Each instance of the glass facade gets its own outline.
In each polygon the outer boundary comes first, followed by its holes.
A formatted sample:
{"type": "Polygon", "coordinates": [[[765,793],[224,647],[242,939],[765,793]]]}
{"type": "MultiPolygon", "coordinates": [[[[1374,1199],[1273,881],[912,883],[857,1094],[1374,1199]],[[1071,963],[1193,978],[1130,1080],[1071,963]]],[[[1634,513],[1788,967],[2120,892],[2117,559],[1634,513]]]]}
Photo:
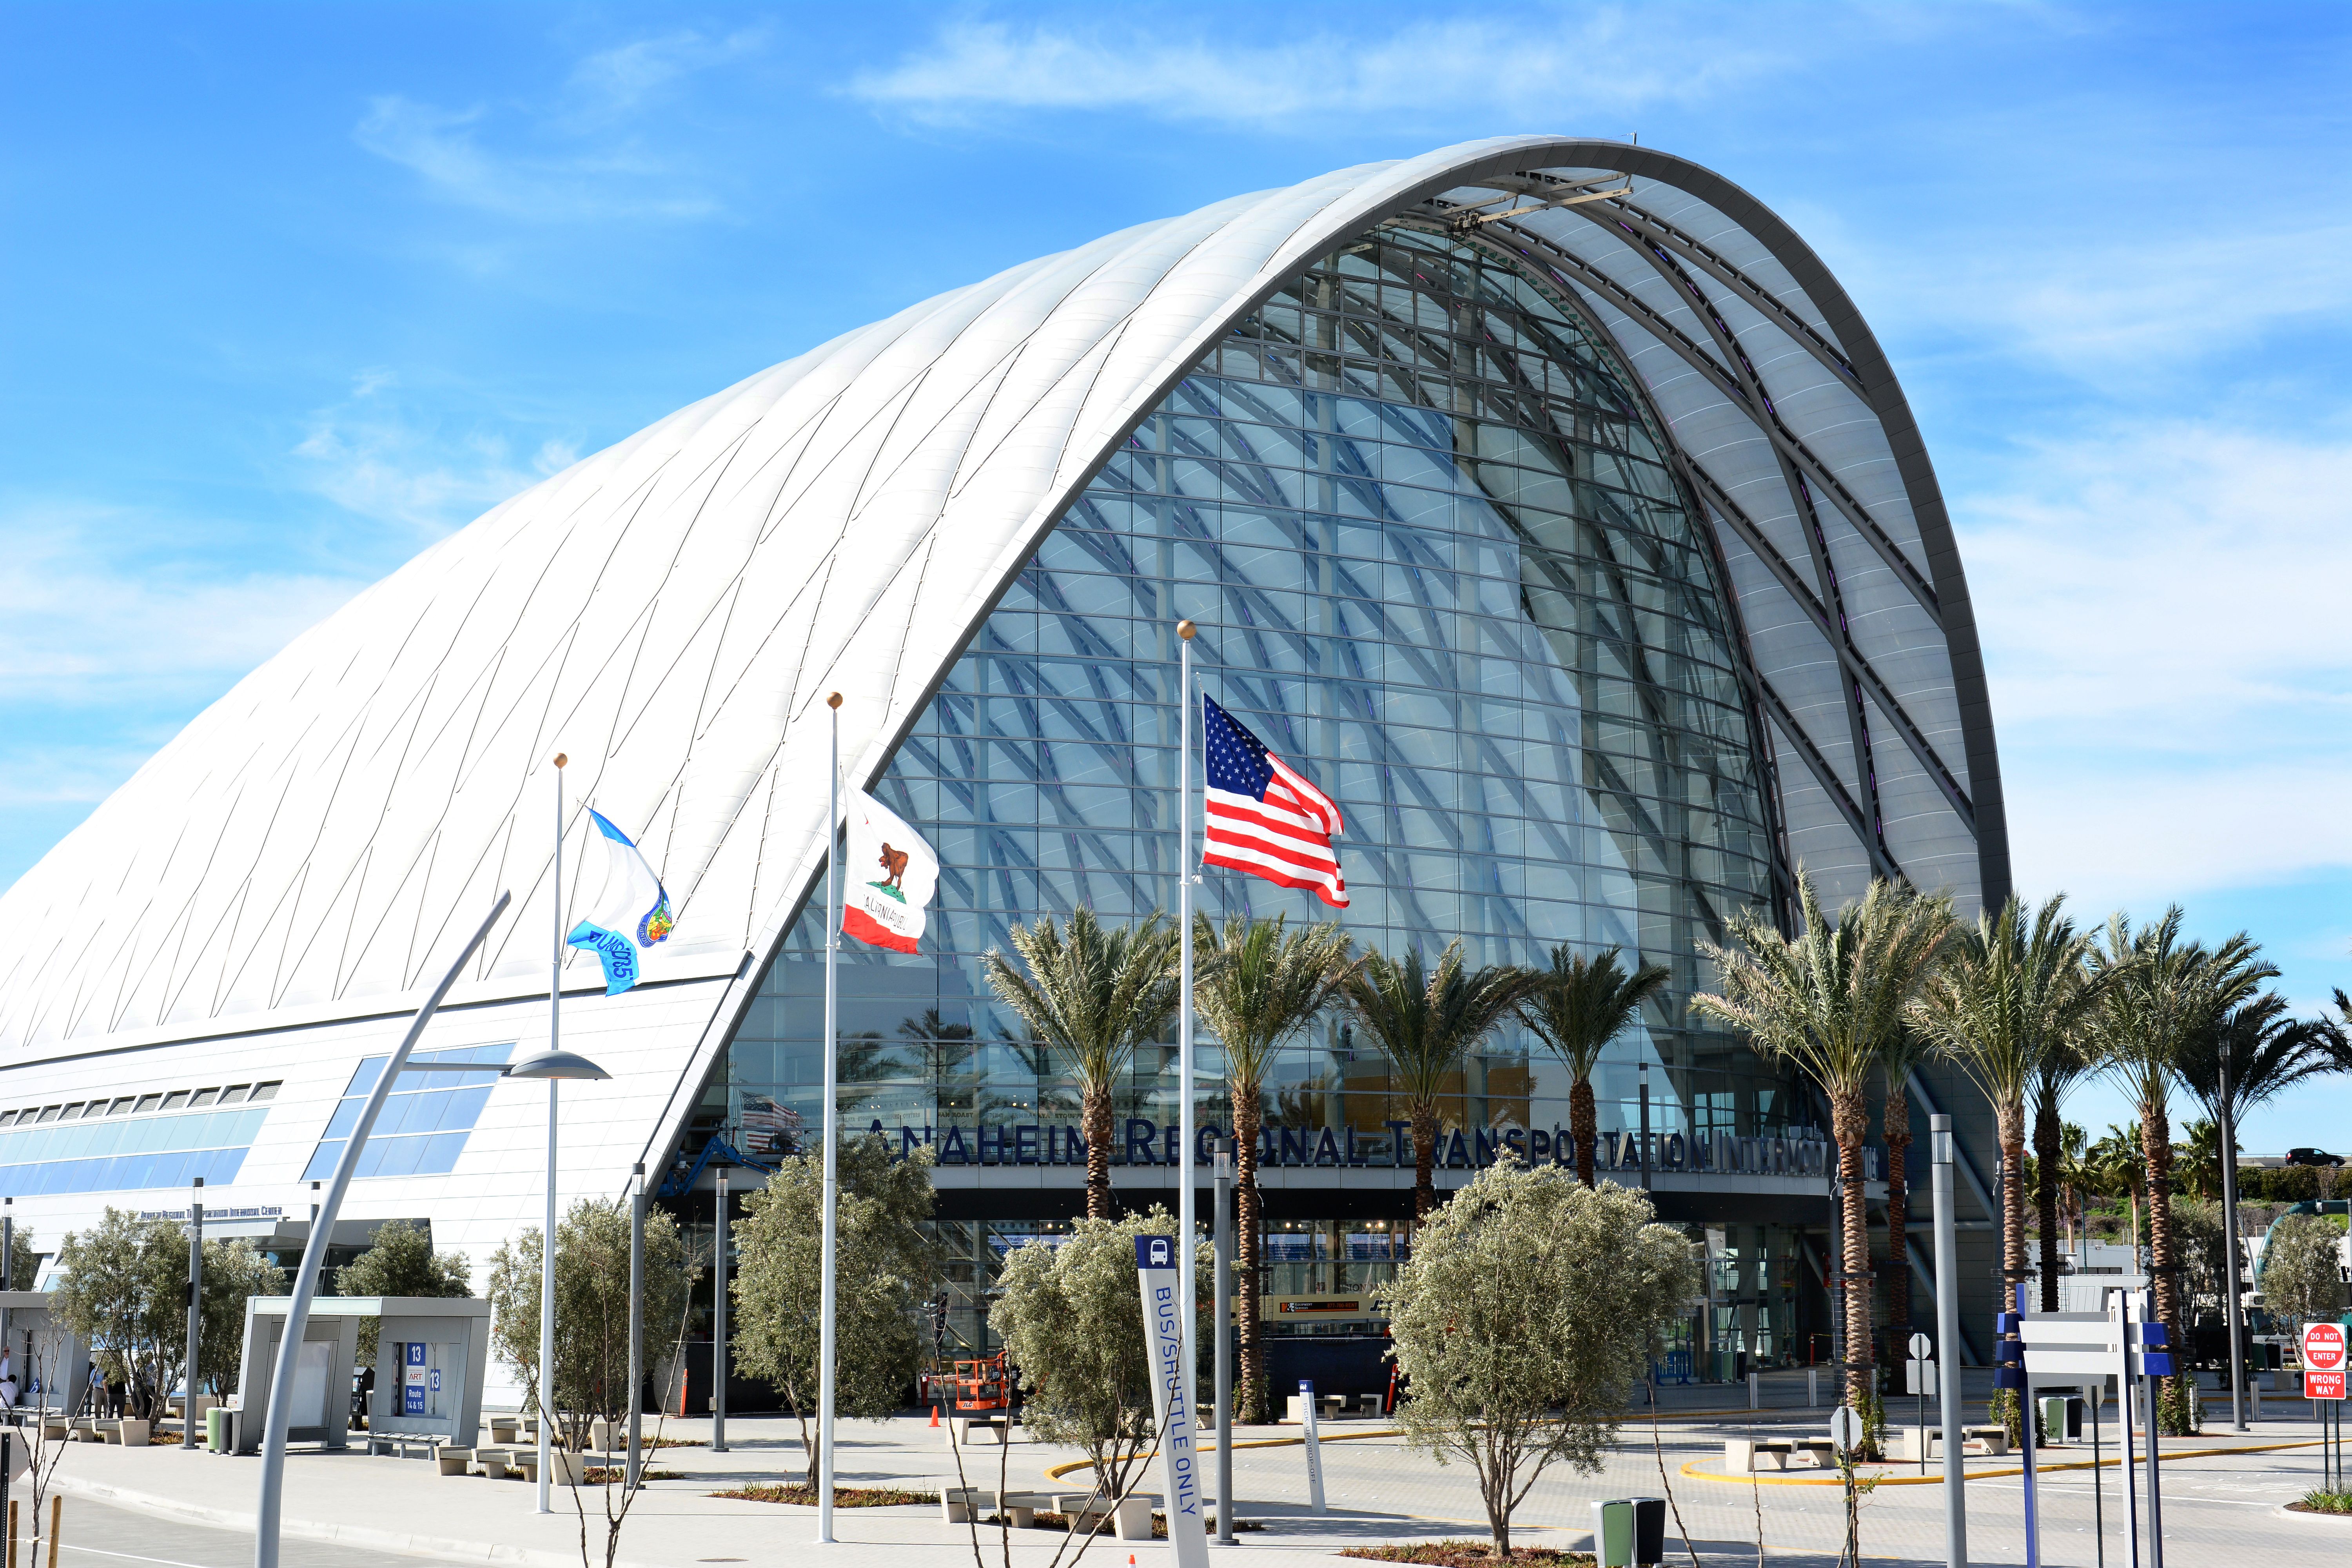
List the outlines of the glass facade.
{"type": "MultiPolygon", "coordinates": [[[[484,1072],[404,1072],[394,1084],[359,1156],[355,1177],[441,1174],[452,1171],[511,1050],[511,1043],[414,1053],[414,1061],[488,1063],[484,1072]]],[[[362,1107],[390,1058],[372,1057],[362,1059],[330,1120],[302,1177],[303,1181],[331,1178],[362,1107]]]]}
{"type": "MultiPolygon", "coordinates": [[[[55,1120],[0,1133],[0,1195],[26,1196],[185,1186],[200,1176],[214,1187],[234,1180],[268,1113],[268,1105],[246,1103],[179,1114],[130,1115],[133,1097],[123,1097],[126,1114],[77,1121],[55,1120]]],[[[217,1104],[220,1090],[203,1091],[208,1103],[217,1104]]],[[[184,1091],[172,1097],[187,1106],[191,1096],[184,1091]]],[[[247,1086],[239,1085],[235,1092],[245,1100],[247,1086]]]]}
{"type": "MultiPolygon", "coordinates": [[[[1245,320],[1149,416],[1065,515],[944,680],[876,791],[938,848],[944,869],[922,953],[904,956],[845,942],[841,964],[841,1098],[850,1123],[937,1145],[944,1163],[1063,1163],[1078,1097],[985,987],[981,958],[1019,922],[1087,902],[1112,922],[1177,906],[1178,619],[1194,619],[1199,686],[1340,803],[1348,823],[1339,847],[1353,904],[1339,917],[1361,945],[1434,951],[1459,937],[1470,963],[1541,963],[1554,943],[1618,947],[1672,969],[1673,984],[1595,1076],[1604,1132],[1637,1124],[1635,1064],[1653,1064],[1651,1124],[1659,1134],[1781,1134],[1813,1119],[1744,1044],[1691,1023],[1683,1008],[1726,912],[1769,900],[1774,853],[1766,775],[1739,674],[1743,653],[1711,539],[1670,466],[1664,436],[1606,338],[1503,249],[1394,223],[1316,263],[1245,320]]],[[[820,1118],[823,897],[796,921],[700,1104],[688,1141],[723,1133],[750,1153],[784,1150],[820,1118]]],[[[1395,1102],[1381,1058],[1336,1017],[1286,1052],[1267,1087],[1268,1158],[1290,1163],[1390,1164],[1395,1102]]],[[[1459,1076],[1441,1120],[1491,1150],[1567,1123],[1567,1074],[1516,1028],[1497,1035],[1459,1076]]],[[[1173,1158],[1173,1040],[1139,1052],[1118,1105],[1121,1160],[1173,1158]]],[[[1365,1222],[1302,1229],[1316,1253],[1275,1265],[1329,1286],[1380,1271],[1365,1222]]],[[[1212,870],[1195,896],[1205,913],[1329,914],[1309,895],[1212,870]]],[[[1201,1051],[1201,1121],[1229,1121],[1213,1040],[1201,1051]]],[[[949,1251],[967,1274],[986,1270],[1000,1248],[979,1227],[949,1251]]]]}

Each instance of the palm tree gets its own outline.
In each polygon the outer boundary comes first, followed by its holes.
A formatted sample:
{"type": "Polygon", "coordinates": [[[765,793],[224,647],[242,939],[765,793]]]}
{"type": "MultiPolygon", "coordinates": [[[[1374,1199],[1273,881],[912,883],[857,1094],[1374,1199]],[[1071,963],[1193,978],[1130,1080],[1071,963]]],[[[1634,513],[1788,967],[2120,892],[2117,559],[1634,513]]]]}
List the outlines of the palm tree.
{"type": "Polygon", "coordinates": [[[2081,1126],[2067,1121],[2062,1125],[2059,1142],[2060,1155],[2059,1186],[2062,1197],[2062,1223],[2071,1247],[2074,1234],[2085,1225],[2085,1194],[2096,1188],[2086,1157],[2087,1134],[2081,1126]]]}
{"type": "Polygon", "coordinates": [[[2085,1163],[2097,1178],[2099,1188],[2105,1195],[2124,1197],[2127,1206],[2127,1237],[2136,1258],[2138,1254],[2140,1200],[2146,1170],[2139,1127],[2111,1124],[2105,1135],[2089,1150],[2085,1163]]]}
{"type": "Polygon", "coordinates": [[[1419,948],[1409,946],[1401,961],[1371,950],[1348,973],[1341,987],[1345,1003],[1389,1062],[1391,1089],[1406,1100],[1415,1158],[1415,1212],[1423,1218],[1436,1206],[1433,1173],[1437,1132],[1436,1104],[1446,1078],[1458,1070],[1468,1053],[1541,984],[1541,973],[1507,965],[1489,965],[1471,973],[1465,968],[1458,938],[1445,948],[1433,970],[1426,970],[1419,948]]]}
{"type": "Polygon", "coordinates": [[[2064,1124],[2062,1116],[2063,1100],[2070,1089],[2093,1069],[2093,1062],[2078,1030],[2052,1040],[2035,1059],[2029,1089],[2033,1107],[2033,1135],[2040,1246],[2040,1310],[2048,1313],[2060,1310],[2061,1237],[2059,1232],[2060,1189],[2065,1175],[2064,1124]]]}
{"type": "Polygon", "coordinates": [[[1178,932],[1156,911],[1139,925],[1113,929],[1101,926],[1090,906],[1079,905],[1065,925],[1048,914],[1030,926],[1013,925],[1010,937],[1027,972],[1024,975],[993,948],[983,956],[989,984],[1040,1041],[1066,1057],[1080,1086],[1089,1219],[1112,1218],[1110,1168],[1113,1089],[1140,1044],[1159,1037],[1179,1006],[1178,932]]]}
{"type": "Polygon", "coordinates": [[[2230,1091],[2228,1113],[2233,1128],[2242,1127],[2246,1114],[2295,1084],[2318,1075],[2352,1069],[2352,1062],[2341,1049],[2341,1032],[2326,1019],[2297,1020],[2290,1016],[2285,999],[2267,990],[2195,1032],[2183,1050],[2178,1068],[2180,1080],[2210,1117],[2217,1121],[2222,1116],[2221,1076],[2226,1057],[2230,1091]]]}
{"type": "Polygon", "coordinates": [[[1640,962],[1629,975],[1619,963],[1620,947],[1611,946],[1589,961],[1563,942],[1552,951],[1549,970],[1538,972],[1540,986],[1517,1007],[1518,1019],[1549,1047],[1572,1074],[1570,1125],[1575,1146],[1577,1175],[1588,1188],[1594,1185],[1597,1119],[1591,1076],[1606,1047],[1637,1020],[1643,1004],[1668,983],[1669,968],[1640,962]]]}
{"type": "Polygon", "coordinates": [[[1333,921],[1286,932],[1285,917],[1229,919],[1220,931],[1204,913],[1196,917],[1195,1005],[1223,1047],[1236,1154],[1236,1270],[1240,1382],[1235,1396],[1236,1419],[1251,1424],[1265,1421],[1268,1405],[1259,1317],[1261,1202],[1255,1181],[1264,1082],[1279,1047],[1329,1007],[1347,972],[1352,940],[1333,921]]]}
{"type": "Polygon", "coordinates": [[[2028,1277],[2024,1238],[2025,1102],[2046,1057],[2066,1050],[2084,1020],[2095,990],[2085,967],[2088,940],[2063,916],[2063,895],[2053,897],[2031,916],[2016,896],[1962,931],[1920,998],[1915,1013],[1922,1027],[1963,1065],[1993,1108],[2001,1162],[2003,1277],[2012,1285],[2028,1277]]]}
{"type": "MultiPolygon", "coordinates": [[[[2093,952],[2093,963],[2105,980],[2094,1024],[2102,1068],[2132,1097],[2139,1112],[2148,1211],[2148,1237],[2157,1314],[2176,1344],[2184,1342],[2170,1208],[2168,1098],[2190,1046],[2202,1032],[2216,1029],[2226,1014],[2252,1000],[2278,970],[2258,958],[2255,944],[2242,932],[2210,949],[2182,937],[2183,912],[2175,905],[2160,919],[2134,930],[2125,915],[2116,913],[2093,952]]],[[[2170,1429],[2179,1435],[2196,1430],[2197,1399],[2192,1373],[2170,1379],[2165,1402],[2170,1429]]]]}
{"type": "Polygon", "coordinates": [[[1908,1024],[1896,1031],[1883,1048],[1880,1063],[1885,1080],[1885,1100],[1882,1121],[1887,1152],[1888,1323],[1894,1344],[1906,1342],[1912,1329],[1907,1237],[1907,1148],[1912,1140],[1907,1083],[1915,1068],[1939,1053],[1932,1036],[1908,1024]]]}
{"type": "Polygon", "coordinates": [[[2191,1121],[2185,1129],[2185,1141],[2175,1149],[2175,1160],[2181,1173],[2181,1184],[2190,1196],[2202,1202],[2218,1198],[2221,1190],[2221,1125],[2210,1117],[2191,1121]]]}
{"type": "Polygon", "coordinates": [[[1692,1009],[1747,1033],[1759,1053],[1793,1065],[1816,1083],[1831,1102],[1832,1131],[1840,1150],[1845,1348],[1850,1397],[1858,1407],[1870,1397],[1872,1360],[1868,1231],[1862,1151],[1867,1130],[1869,1081],[1950,936],[1949,900],[1874,880],[1861,901],[1845,907],[1833,925],[1822,910],[1810,879],[1799,872],[1800,933],[1788,940],[1754,911],[1736,914],[1728,924],[1733,948],[1703,947],[1718,970],[1721,993],[1694,995],[1692,1009]]]}

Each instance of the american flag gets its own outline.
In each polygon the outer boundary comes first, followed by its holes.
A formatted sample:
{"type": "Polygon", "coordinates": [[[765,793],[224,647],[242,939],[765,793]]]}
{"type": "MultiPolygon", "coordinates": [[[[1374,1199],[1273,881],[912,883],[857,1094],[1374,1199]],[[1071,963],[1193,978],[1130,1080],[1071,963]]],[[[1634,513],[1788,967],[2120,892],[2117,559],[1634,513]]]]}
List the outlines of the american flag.
{"type": "Polygon", "coordinates": [[[1327,904],[1343,909],[1349,902],[1331,841],[1344,826],[1338,805],[1203,694],[1203,724],[1206,742],[1204,863],[1246,872],[1285,887],[1312,890],[1327,904]]]}

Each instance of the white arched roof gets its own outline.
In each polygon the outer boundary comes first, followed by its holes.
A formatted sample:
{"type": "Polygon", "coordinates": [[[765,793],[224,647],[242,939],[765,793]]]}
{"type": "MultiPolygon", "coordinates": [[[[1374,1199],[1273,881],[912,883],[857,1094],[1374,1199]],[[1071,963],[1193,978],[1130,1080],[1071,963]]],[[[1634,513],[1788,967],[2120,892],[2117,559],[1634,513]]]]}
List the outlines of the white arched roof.
{"type": "Polygon", "coordinates": [[[1997,772],[1968,598],[1940,500],[1900,391],[1867,329],[1810,250],[1751,197],[1695,164],[1622,143],[1523,137],[1350,169],[1127,230],[912,307],[710,396],[520,495],[427,551],[289,645],[191,723],[0,900],[0,1045],[23,1060],[117,1037],[165,1038],[395,1009],[505,887],[517,898],[457,996],[478,1001],[544,988],[551,937],[551,754],[570,753],[567,872],[578,866],[585,803],[639,834],[679,917],[649,979],[734,975],[772,947],[822,859],[827,692],[839,689],[845,771],[868,778],[1045,530],[1129,429],[1239,317],[1319,254],[1391,216],[1450,226],[1519,250],[1617,338],[1678,442],[1686,477],[1715,519],[1756,661],[1790,850],[1838,893],[1877,868],[1993,899],[2007,889],[1997,772]]]}

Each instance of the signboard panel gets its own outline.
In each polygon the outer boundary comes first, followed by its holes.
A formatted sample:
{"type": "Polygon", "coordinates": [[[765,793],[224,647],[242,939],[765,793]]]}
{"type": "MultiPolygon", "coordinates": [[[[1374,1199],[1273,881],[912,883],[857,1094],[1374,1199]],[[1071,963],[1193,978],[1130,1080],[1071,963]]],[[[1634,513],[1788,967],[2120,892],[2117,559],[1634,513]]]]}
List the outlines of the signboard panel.
{"type": "Polygon", "coordinates": [[[2301,1356],[2304,1371],[2304,1394],[2310,1399],[2343,1400],[2346,1396],[2347,1367],[2347,1342],[2345,1328],[2338,1322],[2318,1322],[2306,1325],[2302,1333],[2301,1356]]]}
{"type": "Polygon", "coordinates": [[[1181,1301],[1181,1278],[1174,1237],[1144,1235],[1136,1237],[1139,1290],[1152,1377],[1153,1410],[1162,1435],[1161,1450],[1165,1478],[1165,1508],[1170,1539],[1178,1568],[1207,1568],[1205,1514],[1198,1451],[1198,1420],[1187,1396],[1186,1371],[1192,1366],[1192,1303],[1181,1301]]]}

